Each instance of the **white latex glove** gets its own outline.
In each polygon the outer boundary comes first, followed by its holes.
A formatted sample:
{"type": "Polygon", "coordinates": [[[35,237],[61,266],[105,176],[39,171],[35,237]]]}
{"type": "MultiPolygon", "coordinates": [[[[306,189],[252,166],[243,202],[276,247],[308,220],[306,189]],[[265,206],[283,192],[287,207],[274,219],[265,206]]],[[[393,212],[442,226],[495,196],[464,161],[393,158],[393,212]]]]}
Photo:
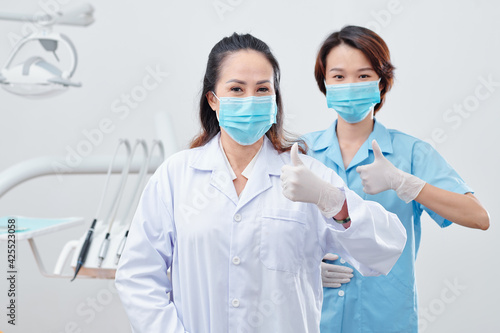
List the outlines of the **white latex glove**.
{"type": "Polygon", "coordinates": [[[298,155],[298,145],[296,142],[291,149],[291,157],[292,165],[286,165],[282,167],[281,179],[283,191],[283,195],[290,200],[295,201],[313,203],[317,205],[325,217],[332,217],[338,214],[342,208],[345,198],[343,191],[318,177],[303,164],[298,155]]]}
{"type": "Polygon", "coordinates": [[[374,162],[371,164],[357,167],[356,170],[360,175],[362,182],[364,192],[368,194],[376,194],[390,189],[395,190],[399,198],[408,203],[416,198],[426,183],[417,177],[403,171],[397,168],[389,161],[384,157],[376,140],[371,141],[374,154],[374,162]]]}
{"type": "MultiPolygon", "coordinates": [[[[323,287],[332,288],[339,288],[343,284],[348,283],[353,276],[353,270],[349,267],[321,262],[321,274],[323,287]]],[[[339,258],[338,255],[333,254],[329,254],[325,255],[324,260],[336,260],[339,258]]]]}

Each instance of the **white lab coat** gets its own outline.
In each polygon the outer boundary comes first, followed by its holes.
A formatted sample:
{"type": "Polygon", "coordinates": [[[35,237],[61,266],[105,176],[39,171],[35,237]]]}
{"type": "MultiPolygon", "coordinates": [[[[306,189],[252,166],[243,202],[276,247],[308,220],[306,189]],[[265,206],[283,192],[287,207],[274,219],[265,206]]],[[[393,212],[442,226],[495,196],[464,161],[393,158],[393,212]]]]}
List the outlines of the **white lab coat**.
{"type": "Polygon", "coordinates": [[[188,332],[195,333],[284,332],[319,333],[322,296],[320,262],[327,252],[338,253],[364,275],[387,274],[400,256],[406,241],[406,233],[396,215],[386,211],[378,203],[365,201],[347,188],[337,174],[309,156],[299,155],[303,163],[319,176],[344,190],[352,223],[349,229],[322,215],[316,205],[291,201],[283,196],[280,178],[282,166],[290,163],[290,153],[278,154],[266,136],[249,179],[239,199],[218,142],[219,134],[203,147],[182,151],[170,157],[153,175],[141,198],[116,275],[116,286],[134,332],[147,333],[167,333],[188,332]],[[166,276],[171,268],[171,283],[166,276]]]}

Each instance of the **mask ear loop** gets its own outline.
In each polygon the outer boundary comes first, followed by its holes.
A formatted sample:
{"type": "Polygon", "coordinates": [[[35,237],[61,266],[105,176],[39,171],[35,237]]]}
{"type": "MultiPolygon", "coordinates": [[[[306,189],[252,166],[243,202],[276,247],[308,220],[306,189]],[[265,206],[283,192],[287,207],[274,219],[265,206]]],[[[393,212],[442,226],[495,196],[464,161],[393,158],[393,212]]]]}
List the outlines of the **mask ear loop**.
{"type": "MultiPolygon", "coordinates": [[[[372,115],[372,119],[376,118],[375,117],[375,109],[374,111],[376,104],[372,107],[371,111],[372,115]]],[[[377,81],[377,86],[380,93],[381,91],[380,83],[382,78],[380,76],[379,79],[377,81]]],[[[379,104],[378,102],[377,104],[379,104]]]]}
{"type": "Polygon", "coordinates": [[[135,209],[139,202],[140,196],[139,194],[143,192],[139,190],[143,187],[147,175],[149,170],[155,148],[157,148],[160,156],[160,160],[163,161],[165,160],[165,153],[163,144],[161,140],[154,140],[150,150],[149,155],[140,171],[138,183],[134,193],[127,212],[125,216],[124,220],[130,221],[127,226],[124,236],[121,241],[116,254],[116,265],[119,261],[123,252],[124,248],[128,235],[133,219],[133,213],[131,216],[130,212],[135,213],[135,209]]]}
{"type": "MultiPolygon", "coordinates": [[[[211,92],[215,98],[219,101],[219,106],[220,104],[220,100],[217,96],[214,91],[211,91],[211,92]]],[[[217,110],[212,110],[215,112],[217,120],[219,121],[219,115],[217,114],[217,110]]]]}
{"type": "MultiPolygon", "coordinates": [[[[371,114],[371,119],[374,119],[375,117],[375,111],[374,111],[376,104],[372,106],[370,110],[369,114],[371,114]]],[[[380,93],[380,87],[381,77],[379,77],[379,79],[375,82],[377,82],[377,86],[379,90],[380,93]]]]}
{"type": "Polygon", "coordinates": [[[216,99],[220,102],[220,100],[217,96],[214,91],[211,91],[211,92],[216,99]]]}

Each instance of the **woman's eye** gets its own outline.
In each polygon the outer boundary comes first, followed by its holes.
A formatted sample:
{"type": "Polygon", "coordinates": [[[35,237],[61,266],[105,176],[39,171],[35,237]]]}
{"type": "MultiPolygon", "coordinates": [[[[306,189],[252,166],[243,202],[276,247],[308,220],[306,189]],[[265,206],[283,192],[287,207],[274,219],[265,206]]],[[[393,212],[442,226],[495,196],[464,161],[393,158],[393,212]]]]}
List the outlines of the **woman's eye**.
{"type": "Polygon", "coordinates": [[[233,87],[232,86],[231,91],[237,92],[241,92],[243,90],[239,87],[233,87]]]}
{"type": "Polygon", "coordinates": [[[270,89],[266,87],[262,87],[258,89],[258,92],[268,92],[269,90],[270,89]]]}
{"type": "Polygon", "coordinates": [[[335,79],[341,79],[345,78],[341,75],[336,75],[332,77],[335,79]]]}
{"type": "Polygon", "coordinates": [[[366,74],[364,74],[359,76],[361,77],[359,78],[364,79],[371,77],[370,76],[366,74]]]}

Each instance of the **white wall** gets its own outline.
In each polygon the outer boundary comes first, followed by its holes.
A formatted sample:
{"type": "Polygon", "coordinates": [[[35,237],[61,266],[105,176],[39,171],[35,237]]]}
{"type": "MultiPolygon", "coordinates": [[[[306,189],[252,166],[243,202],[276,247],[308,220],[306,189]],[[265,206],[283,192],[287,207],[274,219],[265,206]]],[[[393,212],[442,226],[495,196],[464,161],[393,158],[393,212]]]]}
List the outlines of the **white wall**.
{"type": "MultiPolygon", "coordinates": [[[[423,221],[423,236],[417,265],[420,308],[428,310],[422,320],[422,332],[500,332],[498,266],[500,232],[495,222],[499,213],[497,167],[500,159],[496,146],[500,138],[498,129],[500,97],[500,38],[499,3],[484,0],[358,1],[276,1],[250,0],[144,1],[94,1],[96,23],[88,28],[64,27],[55,28],[71,37],[78,50],[81,62],[74,78],[83,82],[83,87],[52,99],[34,101],[17,97],[0,89],[0,171],[30,158],[48,155],[66,155],[68,147],[74,148],[86,138],[81,131],[95,129],[104,117],[112,120],[115,128],[91,154],[111,154],[118,138],[154,138],[153,114],[158,111],[168,111],[173,121],[176,140],[184,147],[199,129],[196,110],[203,72],[210,49],[218,40],[234,31],[252,33],[269,44],[280,62],[282,70],[282,84],[288,128],[298,134],[326,128],[335,117],[316,87],[313,70],[316,51],[327,34],[347,24],[368,26],[380,33],[390,47],[397,79],[386,105],[378,117],[388,128],[395,128],[424,139],[431,138],[434,130],[441,131],[446,138],[435,146],[472,188],[491,214],[491,228],[485,232],[454,226],[442,230],[426,215],[423,221]],[[170,75],[122,120],[111,106],[141,83],[149,68],[158,68],[170,75]],[[476,89],[482,85],[481,78],[493,81],[490,96],[473,105],[476,89]],[[452,122],[443,119],[448,109],[465,104],[471,111],[452,122]],[[452,294],[446,289],[450,283],[463,286],[452,294]],[[215,4],[226,4],[228,10],[221,14],[216,11],[215,4]],[[453,301],[444,302],[443,294],[457,296],[453,301]]],[[[129,332],[127,319],[110,281],[69,281],[44,278],[39,274],[27,242],[18,243],[18,326],[7,326],[3,309],[0,316],[0,330],[8,332],[129,332]]],[[[84,233],[95,213],[104,176],[64,176],[61,181],[54,177],[44,177],[22,184],[0,198],[0,216],[11,215],[52,217],[83,216],[87,220],[85,226],[38,238],[37,242],[48,267],[52,269],[57,255],[67,240],[78,238],[84,233]]],[[[1,21],[0,26],[0,62],[7,58],[11,45],[7,35],[20,34],[26,23],[1,21]]],[[[5,11],[38,11],[51,0],[26,0],[1,4],[5,11]]],[[[7,297],[5,279],[0,277],[0,304],[5,304],[7,297]]],[[[6,248],[3,242],[0,257],[2,271],[6,272],[6,248]]],[[[58,3],[78,3],[69,0],[58,3]]]]}

